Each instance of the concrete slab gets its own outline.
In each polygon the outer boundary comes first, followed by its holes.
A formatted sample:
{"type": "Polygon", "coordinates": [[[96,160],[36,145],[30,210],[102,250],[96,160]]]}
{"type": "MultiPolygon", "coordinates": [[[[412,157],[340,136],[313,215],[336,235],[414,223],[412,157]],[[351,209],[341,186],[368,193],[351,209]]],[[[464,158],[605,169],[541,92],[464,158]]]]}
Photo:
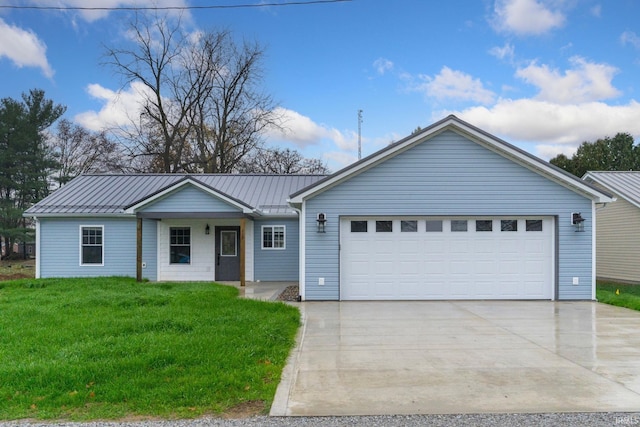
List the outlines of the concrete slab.
{"type": "Polygon", "coordinates": [[[295,416],[478,413],[585,412],[633,412],[640,408],[640,312],[592,302],[465,301],[457,302],[300,302],[304,325],[299,334],[297,345],[283,374],[271,412],[275,416],[295,416]]]}
{"type": "Polygon", "coordinates": [[[236,281],[217,282],[228,286],[233,286],[239,289],[240,293],[240,297],[265,301],[276,300],[279,295],[289,286],[297,285],[297,282],[246,282],[244,287],[240,286],[240,282],[236,281]]]}

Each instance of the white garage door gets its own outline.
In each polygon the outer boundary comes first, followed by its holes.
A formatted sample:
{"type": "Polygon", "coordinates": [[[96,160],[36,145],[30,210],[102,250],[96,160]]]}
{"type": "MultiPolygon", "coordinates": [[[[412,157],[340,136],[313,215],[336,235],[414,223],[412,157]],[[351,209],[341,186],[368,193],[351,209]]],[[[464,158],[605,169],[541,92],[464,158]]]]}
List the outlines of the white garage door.
{"type": "Polygon", "coordinates": [[[554,233],[554,217],[522,217],[386,218],[357,218],[345,217],[340,220],[341,249],[340,256],[341,300],[390,300],[493,299],[553,299],[554,233]]]}

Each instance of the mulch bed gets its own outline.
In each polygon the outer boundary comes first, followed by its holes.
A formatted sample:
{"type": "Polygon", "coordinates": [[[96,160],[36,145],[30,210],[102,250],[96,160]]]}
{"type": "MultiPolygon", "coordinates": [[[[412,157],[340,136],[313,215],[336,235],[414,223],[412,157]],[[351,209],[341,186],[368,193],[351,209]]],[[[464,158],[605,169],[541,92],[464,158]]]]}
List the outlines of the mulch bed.
{"type": "Polygon", "coordinates": [[[297,284],[292,286],[288,286],[277,298],[278,301],[298,301],[299,292],[299,288],[297,284]]]}

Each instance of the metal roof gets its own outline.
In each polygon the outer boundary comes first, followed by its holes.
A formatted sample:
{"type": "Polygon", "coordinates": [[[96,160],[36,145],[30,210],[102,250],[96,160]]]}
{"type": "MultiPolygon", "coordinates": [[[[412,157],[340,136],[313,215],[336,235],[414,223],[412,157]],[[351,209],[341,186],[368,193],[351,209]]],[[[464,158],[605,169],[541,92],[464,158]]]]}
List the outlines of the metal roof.
{"type": "Polygon", "coordinates": [[[26,211],[26,216],[52,215],[123,214],[126,208],[169,187],[178,183],[188,177],[267,214],[288,214],[293,212],[287,201],[289,195],[323,178],[323,175],[271,175],[249,174],[135,174],[131,175],[82,175],[74,179],[26,211]]]}
{"type": "Polygon", "coordinates": [[[589,182],[598,184],[607,190],[628,201],[638,207],[640,207],[640,171],[589,171],[584,175],[583,179],[589,182]]]}

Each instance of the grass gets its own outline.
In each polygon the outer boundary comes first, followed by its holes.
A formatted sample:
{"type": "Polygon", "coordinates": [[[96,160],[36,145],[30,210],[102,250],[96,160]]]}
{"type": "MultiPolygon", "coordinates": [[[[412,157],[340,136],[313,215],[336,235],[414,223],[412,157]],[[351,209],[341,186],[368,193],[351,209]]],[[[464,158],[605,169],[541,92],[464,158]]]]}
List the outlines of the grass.
{"type": "Polygon", "coordinates": [[[224,413],[244,404],[259,402],[263,411],[269,409],[300,320],[298,309],[284,304],[239,299],[237,289],[208,283],[138,283],[128,278],[94,278],[88,279],[28,279],[0,282],[0,420],[24,418],[85,420],[142,417],[180,418],[224,413]]]}
{"type": "Polygon", "coordinates": [[[624,307],[631,309],[640,311],[640,285],[629,285],[606,282],[597,282],[596,295],[598,301],[604,303],[624,307]]]}

